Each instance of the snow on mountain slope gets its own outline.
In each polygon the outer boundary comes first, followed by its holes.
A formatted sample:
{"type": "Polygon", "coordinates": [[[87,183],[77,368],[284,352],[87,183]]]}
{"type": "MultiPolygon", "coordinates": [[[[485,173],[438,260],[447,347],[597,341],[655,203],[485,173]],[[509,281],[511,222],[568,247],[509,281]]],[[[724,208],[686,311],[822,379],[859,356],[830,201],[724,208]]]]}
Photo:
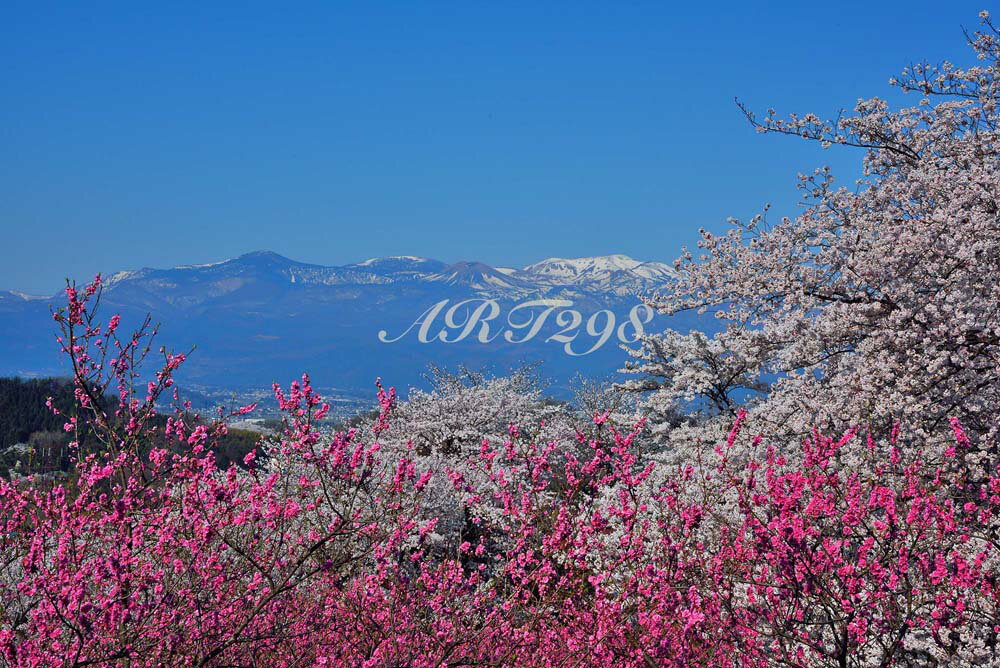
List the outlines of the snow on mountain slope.
{"type": "Polygon", "coordinates": [[[562,258],[550,258],[526,267],[517,275],[522,279],[554,286],[574,286],[585,289],[610,291],[619,294],[655,287],[667,282],[676,276],[675,270],[667,264],[656,262],[643,262],[621,254],[570,259],[562,258]]]}
{"type": "Polygon", "coordinates": [[[393,256],[380,258],[372,258],[347,266],[353,268],[383,275],[395,274],[394,275],[415,277],[433,274],[444,270],[447,265],[440,261],[432,259],[414,256],[393,256]]]}
{"type": "Polygon", "coordinates": [[[587,274],[601,272],[605,273],[623,269],[630,269],[642,263],[624,255],[618,254],[614,255],[589,257],[572,259],[562,258],[550,258],[526,267],[522,271],[532,274],[571,279],[587,274]]]}
{"type": "Polygon", "coordinates": [[[425,281],[442,283],[454,286],[463,286],[476,290],[486,292],[501,292],[530,290],[532,286],[515,276],[507,274],[485,264],[477,262],[458,262],[445,268],[441,271],[432,275],[424,277],[425,281]]]}
{"type": "Polygon", "coordinates": [[[47,300],[51,298],[51,296],[30,294],[15,290],[13,290],[8,293],[24,301],[36,301],[47,300]]]}
{"type": "Polygon", "coordinates": [[[358,266],[366,266],[383,265],[392,261],[398,261],[406,263],[419,264],[436,261],[417,256],[388,256],[380,257],[370,258],[355,264],[358,266]]]}
{"type": "Polygon", "coordinates": [[[124,301],[135,300],[148,306],[158,301],[179,306],[201,304],[231,294],[272,294],[274,290],[316,289],[361,286],[410,286],[410,290],[424,283],[454,287],[485,296],[520,298],[530,296],[559,296],[574,299],[584,296],[596,298],[623,297],[657,290],[675,276],[675,270],[665,263],[640,261],[621,254],[580,258],[550,258],[520,269],[496,268],[480,262],[458,262],[450,265],[435,259],[412,256],[373,258],[343,266],[326,266],[295,261],[270,251],[256,251],[223,261],[161,269],[146,268],[112,274],[105,281],[106,288],[124,301]]]}

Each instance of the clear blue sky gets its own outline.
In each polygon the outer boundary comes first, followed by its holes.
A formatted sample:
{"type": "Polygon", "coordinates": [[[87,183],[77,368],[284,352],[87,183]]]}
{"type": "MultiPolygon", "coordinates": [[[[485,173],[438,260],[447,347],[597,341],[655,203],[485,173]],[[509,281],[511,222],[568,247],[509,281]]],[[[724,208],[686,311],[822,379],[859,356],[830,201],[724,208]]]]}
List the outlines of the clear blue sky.
{"type": "Polygon", "coordinates": [[[264,248],[310,263],[342,264],[377,255],[408,254],[518,266],[547,257],[626,253],[642,259],[672,260],[700,226],[723,231],[726,216],[749,217],[770,201],[779,214],[795,211],[795,173],[826,163],[851,180],[858,155],[825,151],[805,141],[754,134],[732,102],[737,95],[755,108],[832,113],[861,97],[887,93],[887,79],[913,60],[946,58],[969,62],[960,27],[975,28],[984,2],[732,3],[536,2],[267,3],[46,3],[9,1],[0,8],[0,221],[4,242],[0,287],[51,294],[66,276],[213,261],[264,248]]]}

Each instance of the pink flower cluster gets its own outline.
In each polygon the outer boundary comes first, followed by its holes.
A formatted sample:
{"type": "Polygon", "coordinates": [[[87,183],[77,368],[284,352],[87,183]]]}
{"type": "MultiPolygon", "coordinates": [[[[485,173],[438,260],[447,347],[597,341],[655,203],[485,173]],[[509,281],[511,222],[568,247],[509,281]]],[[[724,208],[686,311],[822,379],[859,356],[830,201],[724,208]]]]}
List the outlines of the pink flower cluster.
{"type": "Polygon", "coordinates": [[[985,661],[997,648],[1000,471],[965,458],[970,445],[956,421],[953,456],[925,458],[897,435],[882,443],[853,430],[837,440],[815,433],[794,450],[766,445],[742,413],[725,442],[704,462],[670,468],[641,459],[634,432],[620,433],[601,415],[580,430],[575,443],[537,442],[514,426],[503,443],[486,441],[459,469],[419,470],[413,457],[386,454],[378,440],[394,419],[395,393],[379,390],[380,414],[372,430],[323,434],[316,423],[328,410],[306,378],[274,393],[287,417],[283,435],[246,459],[246,467],[217,468],[211,446],[225,424],[196,425],[182,409],[163,428],[151,408],[180,362],[169,354],[142,402],[133,395],[134,356],[118,354],[103,368],[93,350],[127,350],[146,333],[122,342],[96,324],[87,304],[95,292],[72,298],[63,338],[81,391],[74,429],[98,431],[103,448],[79,454],[71,480],[57,484],[33,478],[0,480],[0,663],[13,666],[120,664],[143,666],[321,665],[764,666],[958,665],[985,661]],[[433,541],[439,518],[426,516],[425,496],[431,479],[442,478],[468,513],[462,543],[452,552],[433,541]],[[94,388],[118,387],[119,408],[106,412],[94,388]],[[143,447],[162,429],[178,447],[143,447]],[[846,455],[863,466],[840,466],[846,455]]]}

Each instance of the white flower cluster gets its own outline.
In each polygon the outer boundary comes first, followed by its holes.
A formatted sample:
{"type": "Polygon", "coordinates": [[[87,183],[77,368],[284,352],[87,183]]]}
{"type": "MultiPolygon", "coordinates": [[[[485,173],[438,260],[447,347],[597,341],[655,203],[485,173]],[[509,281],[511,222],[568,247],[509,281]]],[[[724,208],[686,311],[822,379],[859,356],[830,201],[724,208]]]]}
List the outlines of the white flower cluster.
{"type": "Polygon", "coordinates": [[[703,417],[728,411],[735,400],[750,407],[757,424],[766,423],[773,435],[799,436],[814,427],[838,430],[857,424],[884,435],[899,421],[907,432],[928,442],[949,437],[948,420],[956,416],[977,443],[995,436],[1000,425],[995,417],[1000,395],[1000,163],[1000,36],[986,17],[984,30],[970,40],[983,65],[963,70],[952,64],[911,66],[893,84],[924,97],[916,107],[892,110],[883,99],[859,100],[854,114],[827,123],[810,114],[780,120],[771,112],[759,121],[747,113],[758,129],[863,149],[864,178],[857,188],[838,187],[826,167],[799,178],[807,208],[798,216],[771,223],[762,215],[734,225],[724,236],[703,232],[697,255],[686,250],[671,288],[648,301],[664,315],[690,309],[713,310],[726,326],[714,337],[672,333],[643,337],[627,370],[642,377],[628,388],[652,391],[645,404],[651,416],[663,419],[696,398],[703,417]]]}

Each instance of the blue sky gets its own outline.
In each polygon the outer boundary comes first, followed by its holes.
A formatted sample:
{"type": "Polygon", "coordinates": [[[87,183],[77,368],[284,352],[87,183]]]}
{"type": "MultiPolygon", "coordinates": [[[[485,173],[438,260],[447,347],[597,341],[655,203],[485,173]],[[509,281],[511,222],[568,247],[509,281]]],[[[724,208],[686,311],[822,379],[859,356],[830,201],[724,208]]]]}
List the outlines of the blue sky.
{"type": "Polygon", "coordinates": [[[849,182],[855,175],[858,153],[822,150],[811,142],[754,134],[732,102],[736,95],[755,108],[831,114],[863,97],[888,93],[887,79],[913,60],[969,60],[960,28],[975,28],[983,2],[804,3],[478,3],[232,3],[6,3],[0,11],[0,220],[6,245],[0,287],[51,294],[66,276],[85,277],[99,271],[213,261],[264,248],[310,263],[342,264],[377,255],[409,254],[519,266],[547,257],[625,253],[643,259],[672,260],[700,227],[724,231],[726,216],[749,217],[770,201],[778,214],[795,213],[795,174],[826,163],[849,182]]]}

